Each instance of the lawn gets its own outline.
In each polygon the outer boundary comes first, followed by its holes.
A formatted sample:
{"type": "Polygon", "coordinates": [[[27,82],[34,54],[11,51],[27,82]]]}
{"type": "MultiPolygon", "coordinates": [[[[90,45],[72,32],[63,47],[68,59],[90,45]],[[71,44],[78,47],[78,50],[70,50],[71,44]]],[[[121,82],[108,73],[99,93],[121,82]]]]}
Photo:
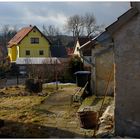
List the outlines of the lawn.
{"type": "MultiPolygon", "coordinates": [[[[0,136],[4,135],[4,137],[15,138],[91,138],[94,130],[88,130],[80,128],[80,123],[77,115],[78,107],[83,108],[87,106],[91,106],[99,110],[103,98],[97,98],[94,96],[89,97],[85,99],[80,107],[80,103],[71,103],[72,95],[77,91],[77,86],[73,84],[74,85],[59,85],[59,89],[57,91],[55,84],[51,85],[45,84],[43,87],[42,96],[36,94],[26,93],[23,85],[16,86],[12,86],[7,88],[0,89],[0,118],[5,121],[5,126],[0,128],[0,136]]],[[[105,105],[106,107],[113,98],[107,97],[105,101],[105,105]]]]}

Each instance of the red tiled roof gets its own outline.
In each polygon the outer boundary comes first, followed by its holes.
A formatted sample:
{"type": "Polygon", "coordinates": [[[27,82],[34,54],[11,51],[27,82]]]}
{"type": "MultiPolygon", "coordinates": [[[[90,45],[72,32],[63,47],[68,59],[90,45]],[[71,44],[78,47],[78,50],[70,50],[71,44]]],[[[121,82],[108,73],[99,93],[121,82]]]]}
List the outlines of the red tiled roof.
{"type": "Polygon", "coordinates": [[[12,47],[14,44],[18,44],[30,31],[35,27],[31,26],[29,27],[25,27],[18,31],[16,35],[8,42],[8,47],[12,47]]]}

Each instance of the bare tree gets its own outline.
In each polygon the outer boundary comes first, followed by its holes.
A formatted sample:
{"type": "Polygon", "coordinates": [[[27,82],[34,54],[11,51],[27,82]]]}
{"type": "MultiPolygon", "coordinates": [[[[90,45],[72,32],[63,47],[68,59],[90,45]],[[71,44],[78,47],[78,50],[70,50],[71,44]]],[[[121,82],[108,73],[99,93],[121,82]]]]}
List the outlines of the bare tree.
{"type": "Polygon", "coordinates": [[[59,28],[58,28],[53,25],[49,25],[47,26],[43,25],[43,33],[47,36],[56,36],[60,34],[59,28]]]}
{"type": "Polygon", "coordinates": [[[101,30],[103,26],[99,25],[96,24],[96,19],[93,14],[94,13],[86,13],[84,16],[76,15],[68,17],[65,27],[66,28],[68,32],[73,34],[73,37],[76,37],[83,36],[83,35],[88,37],[92,35],[96,35],[98,33],[102,31],[103,30],[101,30]]]}
{"type": "Polygon", "coordinates": [[[96,20],[94,15],[91,13],[86,13],[84,16],[84,23],[85,33],[87,37],[92,36],[90,35],[95,35],[101,32],[102,31],[101,28],[102,27],[100,24],[100,26],[96,24],[96,20]]]}
{"type": "Polygon", "coordinates": [[[3,25],[2,28],[1,42],[2,47],[4,47],[5,53],[4,51],[4,55],[7,55],[7,47],[8,43],[13,36],[17,33],[17,29],[16,26],[11,27],[8,25],[3,25]]]}
{"type": "Polygon", "coordinates": [[[68,32],[72,32],[73,36],[74,37],[78,37],[83,34],[84,27],[83,29],[84,25],[83,27],[84,23],[84,21],[83,17],[78,15],[73,15],[75,16],[70,16],[67,20],[67,22],[65,26],[68,31],[68,32]]]}

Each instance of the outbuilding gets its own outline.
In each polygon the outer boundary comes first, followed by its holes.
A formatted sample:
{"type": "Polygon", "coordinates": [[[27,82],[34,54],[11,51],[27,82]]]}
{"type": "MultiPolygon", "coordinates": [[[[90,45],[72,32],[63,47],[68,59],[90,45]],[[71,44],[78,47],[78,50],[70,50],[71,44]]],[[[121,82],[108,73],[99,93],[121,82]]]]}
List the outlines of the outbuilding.
{"type": "Polygon", "coordinates": [[[130,9],[125,13],[118,18],[118,20],[105,29],[110,34],[113,39],[114,45],[114,50],[115,70],[115,88],[114,86],[115,92],[115,131],[116,135],[123,136],[127,136],[135,138],[140,138],[140,84],[140,32],[140,2],[132,2],[131,5],[131,9],[130,9]]]}

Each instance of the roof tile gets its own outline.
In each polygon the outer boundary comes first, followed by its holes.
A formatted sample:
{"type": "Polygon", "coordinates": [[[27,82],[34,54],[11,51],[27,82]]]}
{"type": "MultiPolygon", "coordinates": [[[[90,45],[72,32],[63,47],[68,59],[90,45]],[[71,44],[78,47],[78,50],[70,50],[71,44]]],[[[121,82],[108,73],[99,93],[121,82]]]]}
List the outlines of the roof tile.
{"type": "Polygon", "coordinates": [[[12,47],[14,44],[18,44],[29,32],[33,29],[33,26],[29,26],[31,27],[25,27],[18,31],[16,35],[8,42],[8,47],[12,47]]]}

